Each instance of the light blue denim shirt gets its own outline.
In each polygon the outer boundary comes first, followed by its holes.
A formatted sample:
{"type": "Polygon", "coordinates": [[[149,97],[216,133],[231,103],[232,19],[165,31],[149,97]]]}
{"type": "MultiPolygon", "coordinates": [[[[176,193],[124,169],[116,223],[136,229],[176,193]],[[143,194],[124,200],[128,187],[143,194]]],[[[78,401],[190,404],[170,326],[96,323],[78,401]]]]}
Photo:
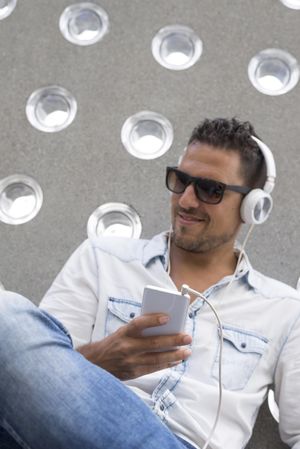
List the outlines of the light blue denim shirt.
{"type": "MultiPolygon", "coordinates": [[[[204,292],[205,297],[216,307],[223,325],[224,340],[222,381],[223,387],[223,397],[220,421],[210,445],[213,449],[242,449],[247,444],[260,406],[266,397],[268,387],[273,384],[275,388],[275,398],[280,410],[280,433],[283,440],[293,449],[300,449],[300,301],[299,292],[284,284],[260,274],[251,267],[248,257],[244,256],[238,268],[237,275],[230,288],[225,290],[232,276],[227,276],[204,292]]],[[[97,238],[85,241],[72,255],[39,305],[59,319],[70,332],[75,348],[83,344],[101,339],[140,314],[144,285],[152,285],[165,288],[176,288],[166,270],[168,254],[166,233],[162,233],[149,240],[136,240],[117,238],[97,238]]],[[[218,376],[219,332],[215,318],[210,308],[200,299],[196,299],[190,306],[185,330],[194,338],[191,345],[192,354],[188,360],[175,367],[127,381],[127,385],[148,404],[162,421],[175,433],[201,449],[214,422],[218,401],[218,376]]]]}

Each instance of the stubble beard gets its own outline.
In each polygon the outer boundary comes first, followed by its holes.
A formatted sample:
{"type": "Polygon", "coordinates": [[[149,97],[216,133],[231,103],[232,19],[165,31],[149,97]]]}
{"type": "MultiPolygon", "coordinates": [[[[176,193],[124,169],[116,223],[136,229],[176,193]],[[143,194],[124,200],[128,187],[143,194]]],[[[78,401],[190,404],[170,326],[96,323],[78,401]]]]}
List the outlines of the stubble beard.
{"type": "Polygon", "coordinates": [[[215,249],[235,239],[235,232],[231,234],[213,235],[200,235],[190,236],[185,226],[180,226],[178,231],[175,229],[172,234],[172,241],[177,247],[189,252],[198,253],[205,253],[215,249]]]}

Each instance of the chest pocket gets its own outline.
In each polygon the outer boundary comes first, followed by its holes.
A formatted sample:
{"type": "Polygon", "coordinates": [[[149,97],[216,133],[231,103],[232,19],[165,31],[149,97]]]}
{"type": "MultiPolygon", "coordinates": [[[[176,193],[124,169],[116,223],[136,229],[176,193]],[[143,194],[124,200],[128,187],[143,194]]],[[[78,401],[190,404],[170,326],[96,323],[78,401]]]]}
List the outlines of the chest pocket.
{"type": "MultiPolygon", "coordinates": [[[[223,345],[222,368],[222,383],[224,387],[229,390],[239,390],[245,387],[257,366],[268,345],[268,339],[265,337],[255,333],[241,329],[225,325],[223,328],[223,345]]],[[[212,374],[214,378],[219,379],[219,349],[214,362],[212,374]]]]}
{"type": "Polygon", "coordinates": [[[108,335],[114,332],[119,328],[130,322],[131,320],[140,315],[141,309],[141,304],[132,300],[109,297],[108,302],[108,308],[105,329],[105,335],[108,335]]]}

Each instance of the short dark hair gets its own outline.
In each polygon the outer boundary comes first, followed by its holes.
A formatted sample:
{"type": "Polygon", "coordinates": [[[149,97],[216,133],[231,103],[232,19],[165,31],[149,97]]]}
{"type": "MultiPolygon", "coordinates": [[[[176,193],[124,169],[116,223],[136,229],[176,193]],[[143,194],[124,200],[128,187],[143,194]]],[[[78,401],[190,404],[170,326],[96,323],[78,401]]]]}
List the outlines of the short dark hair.
{"type": "Polygon", "coordinates": [[[188,142],[189,145],[194,142],[198,142],[205,143],[218,148],[236,151],[240,154],[241,162],[241,174],[249,187],[263,187],[265,182],[266,172],[264,157],[256,142],[251,137],[251,135],[258,137],[252,125],[249,121],[242,122],[234,118],[228,119],[220,118],[214,119],[205,119],[194,129],[188,142]]]}

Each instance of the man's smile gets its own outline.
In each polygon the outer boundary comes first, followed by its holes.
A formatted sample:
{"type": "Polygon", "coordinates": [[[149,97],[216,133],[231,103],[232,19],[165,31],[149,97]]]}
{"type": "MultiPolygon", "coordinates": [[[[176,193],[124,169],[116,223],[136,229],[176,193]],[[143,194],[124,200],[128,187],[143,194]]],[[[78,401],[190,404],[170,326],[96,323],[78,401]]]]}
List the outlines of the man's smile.
{"type": "Polygon", "coordinates": [[[198,223],[203,222],[208,221],[203,217],[199,217],[195,215],[189,214],[185,212],[180,211],[176,213],[180,223],[187,225],[200,224],[198,223]]]}

